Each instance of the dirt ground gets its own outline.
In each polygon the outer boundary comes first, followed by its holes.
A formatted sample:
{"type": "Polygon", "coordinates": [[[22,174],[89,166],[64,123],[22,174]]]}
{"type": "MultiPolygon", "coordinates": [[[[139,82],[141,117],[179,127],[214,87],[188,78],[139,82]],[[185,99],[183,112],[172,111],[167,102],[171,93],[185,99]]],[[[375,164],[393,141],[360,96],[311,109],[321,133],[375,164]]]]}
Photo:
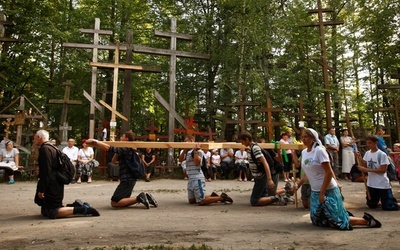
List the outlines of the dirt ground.
{"type": "MultiPolygon", "coordinates": [[[[204,244],[214,249],[376,249],[399,249],[398,231],[399,212],[374,211],[365,207],[364,188],[363,183],[341,182],[347,209],[357,216],[362,216],[364,211],[370,212],[383,223],[383,227],[379,229],[358,228],[352,231],[341,231],[313,226],[310,221],[308,211],[300,206],[296,210],[293,203],[286,206],[273,205],[262,207],[250,207],[249,200],[253,182],[224,181],[220,180],[206,183],[207,193],[224,191],[234,199],[233,205],[217,204],[202,207],[187,204],[186,180],[160,179],[150,182],[138,181],[132,195],[145,191],[152,193],[159,203],[159,208],[145,209],[142,204],[123,209],[110,208],[110,198],[118,182],[95,181],[91,184],[83,183],[66,186],[64,202],[69,203],[78,198],[88,202],[100,211],[101,217],[75,217],[53,220],[46,219],[40,215],[40,209],[33,201],[36,182],[17,182],[13,185],[0,184],[0,249],[92,249],[96,247],[105,248],[132,246],[138,247],[157,246],[187,247],[204,244]]],[[[395,197],[400,198],[398,183],[393,183],[395,197]]]]}

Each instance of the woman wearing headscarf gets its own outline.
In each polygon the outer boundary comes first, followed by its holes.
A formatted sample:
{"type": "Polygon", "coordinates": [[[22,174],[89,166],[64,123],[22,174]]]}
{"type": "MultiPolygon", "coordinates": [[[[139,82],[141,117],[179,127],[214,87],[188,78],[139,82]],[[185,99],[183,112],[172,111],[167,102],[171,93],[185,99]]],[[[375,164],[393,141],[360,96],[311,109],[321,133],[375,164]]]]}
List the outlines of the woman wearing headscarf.
{"type": "Polygon", "coordinates": [[[343,230],[352,230],[353,226],[358,225],[363,225],[369,227],[381,227],[381,223],[368,213],[364,213],[363,218],[355,217],[346,210],[343,203],[341,194],[337,183],[335,179],[328,154],[324,148],[323,148],[317,132],[313,129],[307,127],[302,133],[301,139],[306,147],[302,152],[301,157],[301,165],[304,170],[305,174],[295,187],[299,188],[305,181],[309,180],[311,186],[310,207],[310,216],[313,224],[317,226],[326,227],[332,227],[343,230]]]}
{"type": "Polygon", "coordinates": [[[5,148],[0,150],[0,168],[3,168],[6,172],[8,176],[9,180],[8,184],[14,184],[14,170],[18,170],[19,162],[19,153],[18,149],[14,148],[13,143],[13,142],[9,140],[5,142],[5,148]]]}

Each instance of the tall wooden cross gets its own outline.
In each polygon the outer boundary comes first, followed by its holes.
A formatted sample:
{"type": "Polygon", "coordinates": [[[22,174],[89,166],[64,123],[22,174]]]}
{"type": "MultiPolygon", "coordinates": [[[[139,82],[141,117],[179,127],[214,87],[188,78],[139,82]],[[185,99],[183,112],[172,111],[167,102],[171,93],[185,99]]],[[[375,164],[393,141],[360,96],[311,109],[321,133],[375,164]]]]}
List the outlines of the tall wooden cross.
{"type": "MultiPolygon", "coordinates": [[[[202,54],[180,51],[176,50],[177,39],[180,39],[190,41],[192,40],[192,36],[176,32],[177,23],[176,18],[171,18],[171,32],[155,31],[155,35],[161,37],[166,38],[170,38],[170,49],[163,49],[153,48],[135,45],[133,47],[134,52],[154,55],[169,56],[170,58],[169,83],[169,104],[172,109],[175,109],[175,97],[176,93],[175,89],[176,77],[176,61],[177,57],[193,58],[198,59],[203,59],[210,60],[210,55],[206,54],[202,54]]],[[[175,124],[174,117],[170,112],[169,114],[169,122],[168,131],[169,141],[172,142],[174,141],[174,128],[175,124]]]]}
{"type": "Polygon", "coordinates": [[[66,144],[66,143],[68,139],[68,133],[67,131],[73,129],[68,126],[67,116],[68,114],[68,105],[81,105],[82,103],[81,101],[77,100],[71,100],[70,97],[71,92],[71,88],[73,85],[70,80],[65,81],[67,82],[61,84],[61,86],[65,87],[64,97],[65,98],[61,100],[59,99],[51,99],[50,98],[49,103],[54,104],[61,104],[63,105],[61,115],[60,124],[61,138],[62,144],[66,144]],[[71,129],[65,129],[65,127],[69,128],[71,129]]]}
{"type": "MultiPolygon", "coordinates": [[[[396,123],[396,127],[398,139],[399,142],[400,140],[400,124],[399,109],[398,98],[394,96],[393,103],[393,107],[391,108],[374,108],[375,113],[376,112],[394,112],[395,116],[396,123]]],[[[397,74],[393,74],[391,75],[391,79],[396,79],[398,80],[398,84],[385,84],[377,85],[378,89],[392,89],[390,90],[400,89],[400,68],[397,69],[397,74]]]]}
{"type": "Polygon", "coordinates": [[[271,102],[271,100],[268,96],[266,105],[267,104],[266,108],[262,108],[257,110],[259,112],[266,113],[266,122],[258,123],[259,126],[267,127],[268,131],[268,140],[274,139],[273,138],[273,131],[274,127],[279,126],[283,126],[286,124],[283,122],[276,122],[272,120],[273,113],[281,112],[281,109],[279,108],[273,108],[271,102]]]}
{"type": "MultiPolygon", "coordinates": [[[[124,69],[143,72],[155,72],[157,73],[162,71],[159,66],[134,65],[122,64],[119,63],[119,46],[117,43],[114,55],[114,63],[110,63],[90,62],[90,66],[94,67],[103,68],[111,68],[114,70],[113,79],[113,90],[111,111],[110,130],[110,141],[114,141],[115,139],[116,115],[118,115],[116,111],[117,102],[118,82],[118,77],[119,69],[124,69]]],[[[122,115],[119,115],[120,117],[127,121],[126,117],[122,115]]],[[[103,105],[105,104],[101,102],[103,105]]]]}
{"type": "Polygon", "coordinates": [[[245,124],[258,124],[261,122],[258,120],[246,120],[245,115],[245,111],[246,107],[251,106],[261,106],[260,103],[248,102],[241,102],[237,103],[233,103],[226,105],[231,107],[236,106],[238,106],[239,114],[239,118],[238,120],[234,120],[230,119],[226,121],[226,124],[239,124],[241,128],[241,132],[246,131],[246,127],[245,124]]]}
{"type": "Polygon", "coordinates": [[[321,0],[317,0],[317,9],[309,10],[308,13],[313,14],[318,14],[318,22],[313,23],[305,26],[308,27],[319,27],[320,37],[321,52],[322,60],[315,60],[318,64],[322,66],[323,79],[324,83],[324,88],[326,115],[326,126],[328,127],[332,126],[331,102],[330,101],[330,86],[329,81],[328,70],[333,71],[335,70],[328,66],[327,59],[327,54],[325,42],[325,26],[341,25],[345,22],[333,20],[331,21],[324,21],[323,13],[330,13],[335,12],[331,9],[322,8],[321,0]]]}
{"type": "MultiPolygon", "coordinates": [[[[93,34],[93,44],[66,43],[62,45],[67,48],[91,49],[93,50],[92,62],[97,62],[98,58],[98,49],[105,50],[111,50],[115,49],[115,45],[103,45],[99,44],[99,35],[108,35],[110,36],[114,33],[110,30],[100,30],[100,19],[96,17],[94,29],[80,29],[81,33],[86,34],[93,34]]],[[[95,115],[95,105],[91,102],[90,106],[89,137],[94,139],[95,115]]],[[[92,67],[91,93],[90,94],[95,101],[96,97],[97,72],[97,67],[92,67]]]]}

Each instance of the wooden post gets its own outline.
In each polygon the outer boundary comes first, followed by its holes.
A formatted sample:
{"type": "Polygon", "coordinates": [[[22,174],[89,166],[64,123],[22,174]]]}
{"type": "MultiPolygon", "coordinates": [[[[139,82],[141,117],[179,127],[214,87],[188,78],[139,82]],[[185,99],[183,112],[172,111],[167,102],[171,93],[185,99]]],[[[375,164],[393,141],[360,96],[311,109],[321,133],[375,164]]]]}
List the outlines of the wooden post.
{"type": "Polygon", "coordinates": [[[312,27],[316,26],[319,27],[321,51],[322,61],[316,59],[315,61],[322,66],[323,79],[324,83],[324,88],[326,115],[326,126],[328,127],[332,126],[331,102],[330,101],[330,86],[329,81],[328,70],[335,70],[327,65],[327,54],[325,42],[325,29],[324,31],[325,26],[330,26],[343,24],[343,21],[325,21],[324,23],[323,13],[334,12],[330,9],[326,9],[322,8],[321,0],[317,0],[317,9],[309,10],[308,13],[314,14],[318,14],[318,22],[310,24],[305,27],[312,27]]]}

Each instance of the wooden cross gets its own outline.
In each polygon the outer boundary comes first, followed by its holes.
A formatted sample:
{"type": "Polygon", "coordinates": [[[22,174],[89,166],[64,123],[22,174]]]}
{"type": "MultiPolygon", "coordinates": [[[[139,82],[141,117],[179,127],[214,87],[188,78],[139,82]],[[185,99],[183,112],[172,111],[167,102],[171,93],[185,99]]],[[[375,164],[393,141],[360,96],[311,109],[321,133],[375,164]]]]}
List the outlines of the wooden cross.
{"type": "Polygon", "coordinates": [[[226,124],[240,124],[241,128],[241,132],[242,132],[246,131],[246,127],[245,124],[258,124],[261,122],[258,120],[246,120],[245,115],[245,110],[247,106],[262,106],[258,103],[248,102],[240,102],[238,103],[233,103],[226,105],[229,106],[238,106],[239,108],[239,118],[238,120],[234,120],[230,119],[226,121],[226,124]]]}
{"type": "MultiPolygon", "coordinates": [[[[67,48],[91,49],[93,50],[92,62],[97,62],[98,58],[98,49],[105,50],[114,50],[116,46],[112,45],[99,45],[99,35],[106,35],[110,36],[114,33],[110,30],[100,30],[100,19],[95,17],[95,24],[94,29],[80,29],[80,32],[84,34],[93,34],[93,44],[66,43],[62,45],[67,48]]],[[[90,106],[89,127],[89,138],[94,138],[95,116],[95,105],[91,102],[90,106]]],[[[97,67],[92,67],[91,93],[91,96],[95,101],[96,97],[97,72],[97,67]]]]}
{"type": "Polygon", "coordinates": [[[174,127],[174,132],[181,133],[189,135],[195,135],[206,136],[207,134],[207,133],[199,131],[197,129],[198,124],[195,122],[193,117],[189,117],[189,119],[184,121],[184,122],[186,125],[187,129],[175,128],[174,127]]]}
{"type": "Polygon", "coordinates": [[[266,122],[258,123],[258,126],[268,127],[268,140],[274,139],[273,138],[273,133],[272,131],[274,127],[279,126],[283,126],[286,124],[283,122],[275,122],[272,120],[272,116],[274,112],[275,113],[282,111],[281,110],[280,108],[272,108],[271,99],[269,98],[267,98],[267,106],[266,108],[258,109],[257,111],[259,112],[266,113],[266,122]]]}
{"type": "Polygon", "coordinates": [[[322,60],[315,60],[318,64],[322,66],[323,79],[324,83],[324,89],[326,113],[326,126],[329,127],[332,125],[332,116],[331,112],[330,93],[330,86],[329,81],[328,70],[334,71],[334,69],[328,66],[327,59],[327,54],[325,42],[325,26],[341,25],[345,22],[333,20],[329,21],[324,21],[323,17],[323,13],[330,13],[335,12],[331,9],[326,9],[322,8],[321,0],[317,0],[317,9],[309,10],[308,13],[313,14],[318,14],[318,21],[305,26],[308,27],[319,27],[320,36],[321,52],[322,60]]]}
{"type": "Polygon", "coordinates": [[[8,136],[10,133],[9,127],[13,125],[14,125],[14,121],[10,121],[13,119],[11,118],[7,118],[6,121],[1,122],[3,123],[1,124],[6,126],[6,127],[4,131],[6,134],[5,133],[5,138],[8,139],[8,136]]]}
{"type": "Polygon", "coordinates": [[[10,21],[7,21],[7,17],[5,12],[4,11],[0,11],[0,42],[21,42],[20,40],[8,37],[6,37],[5,28],[5,26],[14,26],[14,23],[10,21]]]}
{"type": "Polygon", "coordinates": [[[154,122],[151,122],[149,126],[144,129],[149,132],[149,134],[145,136],[135,136],[135,139],[147,139],[151,141],[156,141],[158,139],[168,139],[168,136],[158,135],[157,135],[154,133],[160,129],[157,127],[155,127],[154,122]]]}
{"type": "MultiPolygon", "coordinates": [[[[299,112],[291,113],[287,113],[288,116],[291,116],[298,117],[299,121],[300,122],[305,120],[309,122],[311,120],[319,120],[318,115],[315,113],[310,113],[304,112],[304,105],[303,98],[304,97],[300,96],[299,101],[299,112]]],[[[298,133],[300,132],[294,125],[293,128],[294,129],[296,133],[298,133]]]]}
{"type": "Polygon", "coordinates": [[[70,126],[68,126],[68,122],[64,122],[63,124],[59,126],[59,130],[62,131],[62,141],[65,142],[68,140],[68,131],[72,130],[72,127],[70,126]]]}
{"type": "MultiPolygon", "coordinates": [[[[400,141],[400,123],[399,110],[398,101],[397,97],[394,97],[393,102],[393,107],[391,108],[374,108],[374,111],[377,112],[394,112],[395,116],[397,133],[398,137],[398,141],[400,141]]],[[[397,74],[393,74],[391,75],[391,79],[396,79],[398,80],[398,84],[382,84],[377,86],[378,89],[390,89],[394,90],[396,89],[400,89],[400,68],[397,69],[397,74]]]]}
{"type": "Polygon", "coordinates": [[[61,127],[65,126],[66,123],[68,127],[67,119],[68,109],[68,105],[81,105],[82,103],[81,101],[77,100],[70,100],[71,88],[73,85],[70,80],[65,81],[67,82],[60,84],[65,87],[64,97],[65,98],[61,100],[59,99],[51,99],[50,98],[49,103],[54,104],[61,104],[63,105],[62,110],[60,124],[60,131],[62,131],[61,141],[66,143],[68,139],[68,135],[66,130],[61,130],[61,127]]]}
{"type": "MultiPolygon", "coordinates": [[[[110,141],[114,141],[115,139],[116,116],[119,112],[116,112],[117,101],[118,83],[118,73],[119,69],[124,69],[143,72],[157,72],[157,73],[161,72],[160,66],[133,65],[123,64],[119,64],[119,45],[117,44],[115,49],[114,58],[114,63],[110,63],[90,62],[90,66],[94,67],[105,68],[111,68],[114,70],[113,85],[112,105],[111,114],[112,112],[110,123],[110,141]]],[[[127,121],[128,119],[122,115],[118,115],[122,118],[127,121]]]]}
{"type": "MultiPolygon", "coordinates": [[[[177,24],[176,18],[171,18],[171,32],[155,31],[155,35],[161,37],[166,38],[170,38],[170,49],[163,49],[153,48],[135,45],[133,47],[133,51],[138,53],[142,53],[154,55],[169,56],[170,58],[169,83],[169,104],[171,109],[175,109],[175,99],[176,93],[175,89],[176,75],[176,61],[177,57],[194,58],[199,59],[203,59],[210,60],[210,55],[206,54],[202,54],[180,51],[176,50],[177,39],[180,39],[190,41],[192,40],[192,36],[175,32],[177,24]]],[[[169,112],[169,124],[168,129],[169,141],[174,141],[174,116],[169,112]]]]}

